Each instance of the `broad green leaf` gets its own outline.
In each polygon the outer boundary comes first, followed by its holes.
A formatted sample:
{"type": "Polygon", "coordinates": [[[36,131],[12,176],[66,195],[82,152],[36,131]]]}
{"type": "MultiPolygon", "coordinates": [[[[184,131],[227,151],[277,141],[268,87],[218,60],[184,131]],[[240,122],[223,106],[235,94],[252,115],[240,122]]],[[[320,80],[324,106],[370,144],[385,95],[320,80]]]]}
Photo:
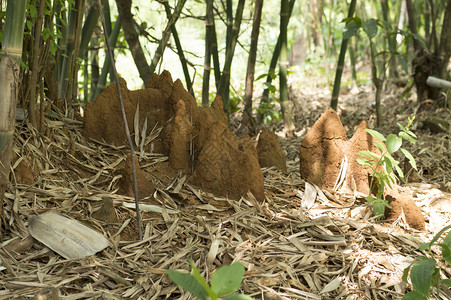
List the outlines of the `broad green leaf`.
{"type": "Polygon", "coordinates": [[[242,279],[245,271],[244,267],[241,263],[237,262],[230,265],[223,266],[216,270],[213,274],[210,281],[212,291],[219,296],[221,296],[238,290],[241,285],[242,279]]]}
{"type": "Polygon", "coordinates": [[[396,164],[395,168],[399,176],[399,178],[403,181],[401,182],[405,182],[404,174],[401,168],[397,165],[396,164]]]}
{"type": "Polygon", "coordinates": [[[410,142],[411,143],[415,143],[416,141],[415,139],[411,137],[408,133],[404,132],[400,132],[399,135],[399,137],[404,139],[410,142]]]}
{"type": "Polygon", "coordinates": [[[423,295],[416,291],[412,291],[410,292],[409,292],[402,297],[402,300],[428,300],[428,297],[423,296],[423,295]]]}
{"type": "Polygon", "coordinates": [[[370,203],[374,203],[375,199],[373,196],[369,195],[370,196],[365,197],[365,200],[369,202],[370,203]]]}
{"type": "Polygon", "coordinates": [[[450,287],[451,287],[451,279],[445,279],[441,280],[442,283],[450,287]]]}
{"type": "Polygon", "coordinates": [[[369,39],[371,39],[376,36],[378,29],[378,27],[375,19],[373,18],[371,19],[366,21],[363,25],[363,29],[366,33],[368,35],[369,39]]]}
{"type": "Polygon", "coordinates": [[[192,270],[192,274],[196,280],[204,289],[209,295],[211,297],[217,296],[216,294],[215,296],[210,287],[205,280],[201,275],[199,270],[195,265],[194,263],[190,258],[189,262],[191,266],[192,270]]]}
{"type": "Polygon", "coordinates": [[[171,280],[193,295],[201,300],[208,300],[209,296],[208,294],[199,282],[195,279],[193,275],[187,273],[183,273],[173,270],[165,270],[166,274],[168,275],[171,280]]]}
{"type": "Polygon", "coordinates": [[[451,231],[449,232],[448,233],[443,242],[443,244],[444,244],[449,248],[451,249],[451,231]]]}
{"type": "Polygon", "coordinates": [[[356,23],[360,26],[362,26],[362,20],[358,17],[352,17],[348,18],[344,18],[341,22],[352,23],[352,22],[356,23]]]}
{"type": "Polygon", "coordinates": [[[370,167],[374,166],[373,165],[371,162],[364,158],[358,158],[356,159],[357,163],[359,163],[360,165],[364,165],[370,167]]]}
{"type": "Polygon", "coordinates": [[[402,143],[402,139],[396,135],[392,134],[389,134],[387,137],[385,144],[389,153],[392,154],[398,150],[401,147],[402,143]]]}
{"type": "Polygon", "coordinates": [[[377,147],[381,153],[384,153],[386,148],[385,147],[381,142],[378,141],[375,143],[377,147]]]}
{"type": "Polygon", "coordinates": [[[386,156],[384,159],[385,166],[385,170],[389,175],[392,171],[393,169],[393,166],[392,161],[391,161],[389,156],[386,156]]]}
{"type": "Polygon", "coordinates": [[[385,141],[386,140],[384,136],[378,132],[374,130],[370,129],[365,129],[365,131],[369,133],[371,135],[377,139],[381,141],[385,141]]]}
{"type": "Polygon", "coordinates": [[[373,158],[373,157],[370,151],[364,150],[366,151],[359,151],[357,154],[359,155],[368,157],[373,158]]]}
{"type": "Polygon", "coordinates": [[[347,23],[346,26],[343,31],[343,39],[348,39],[357,34],[357,33],[360,28],[360,27],[357,23],[353,22],[349,23],[347,23]]]}
{"type": "Polygon", "coordinates": [[[373,211],[374,216],[377,216],[384,217],[385,210],[385,206],[383,202],[379,201],[375,201],[373,204],[374,213],[373,211]]]}
{"type": "Polygon", "coordinates": [[[402,281],[406,282],[407,283],[409,282],[407,281],[408,279],[409,272],[412,265],[409,265],[409,266],[405,268],[403,272],[402,281]]]}
{"type": "Polygon", "coordinates": [[[408,130],[407,132],[406,130],[406,133],[415,138],[417,138],[417,137],[412,131],[408,130]]]}
{"type": "MultiPolygon", "coordinates": [[[[451,225],[448,225],[440,230],[434,237],[431,241],[432,242],[427,243],[429,249],[438,239],[439,239],[444,232],[451,228],[451,225]]],[[[448,235],[445,239],[444,243],[448,244],[449,240],[448,239],[448,235]]],[[[420,246],[421,248],[421,245],[420,246]]]]}
{"type": "Polygon", "coordinates": [[[235,295],[230,295],[224,298],[224,300],[253,300],[253,298],[249,296],[240,294],[233,294],[235,295]]]}
{"type": "Polygon", "coordinates": [[[410,275],[411,279],[414,289],[424,296],[429,296],[429,289],[431,288],[432,276],[435,272],[436,260],[430,258],[413,264],[410,275]]]}
{"type": "Polygon", "coordinates": [[[416,170],[417,170],[417,168],[415,160],[412,155],[411,155],[409,151],[405,150],[404,148],[400,148],[401,151],[404,155],[409,161],[410,165],[416,170]]]}
{"type": "Polygon", "coordinates": [[[262,74],[258,76],[258,77],[254,80],[257,81],[263,78],[267,77],[268,74],[262,74]]]}

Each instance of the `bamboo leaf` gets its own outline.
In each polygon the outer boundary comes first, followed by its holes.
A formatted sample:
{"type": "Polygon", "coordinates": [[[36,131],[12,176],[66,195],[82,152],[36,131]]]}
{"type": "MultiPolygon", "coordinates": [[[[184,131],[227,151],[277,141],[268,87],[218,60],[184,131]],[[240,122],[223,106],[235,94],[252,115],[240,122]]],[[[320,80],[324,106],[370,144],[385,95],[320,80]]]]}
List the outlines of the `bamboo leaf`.
{"type": "Polygon", "coordinates": [[[138,102],[134,117],[134,131],[135,137],[134,135],[135,144],[138,148],[139,146],[140,136],[139,131],[140,133],[139,126],[139,102],[138,102]]]}

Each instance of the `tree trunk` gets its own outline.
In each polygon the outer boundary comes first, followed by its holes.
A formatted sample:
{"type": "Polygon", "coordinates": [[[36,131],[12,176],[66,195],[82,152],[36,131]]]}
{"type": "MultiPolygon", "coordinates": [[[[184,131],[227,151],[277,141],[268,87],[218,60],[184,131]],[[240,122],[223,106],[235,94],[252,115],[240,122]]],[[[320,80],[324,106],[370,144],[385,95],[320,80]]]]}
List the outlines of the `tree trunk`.
{"type": "Polygon", "coordinates": [[[135,22],[131,13],[131,0],[116,0],[116,2],[125,38],[127,42],[136,66],[140,75],[140,77],[146,85],[151,78],[152,74],[149,64],[148,64],[141,45],[139,40],[139,36],[135,28],[135,22]]]}
{"type": "Polygon", "coordinates": [[[279,64],[280,98],[280,102],[284,123],[284,131],[286,136],[290,137],[294,135],[295,126],[294,125],[293,118],[289,101],[288,97],[287,74],[288,60],[287,37],[287,30],[289,14],[289,9],[288,0],[281,0],[280,26],[281,46],[280,59],[279,64]]]}
{"type": "Polygon", "coordinates": [[[255,70],[255,65],[257,53],[258,40],[260,29],[261,18],[262,12],[263,0],[256,0],[255,4],[252,30],[251,35],[251,43],[249,53],[246,78],[246,83],[244,101],[244,109],[239,131],[241,135],[242,134],[255,135],[256,131],[255,125],[255,121],[252,117],[252,106],[253,86],[255,70]]]}

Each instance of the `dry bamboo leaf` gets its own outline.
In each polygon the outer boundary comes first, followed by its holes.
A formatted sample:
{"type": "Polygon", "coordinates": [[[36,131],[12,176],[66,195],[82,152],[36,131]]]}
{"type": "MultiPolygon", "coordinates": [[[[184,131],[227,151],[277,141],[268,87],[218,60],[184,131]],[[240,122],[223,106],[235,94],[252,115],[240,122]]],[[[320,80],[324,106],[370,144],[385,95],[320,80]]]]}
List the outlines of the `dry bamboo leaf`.
{"type": "MultiPolygon", "coordinates": [[[[160,206],[144,204],[139,204],[139,209],[145,211],[149,211],[153,212],[162,213],[163,208],[160,206]]],[[[135,209],[135,207],[136,207],[134,203],[123,202],[122,206],[129,208],[135,209]]],[[[180,213],[180,211],[172,209],[169,209],[165,207],[164,208],[168,214],[176,214],[180,213]]]]}
{"type": "Polygon", "coordinates": [[[307,210],[312,208],[314,206],[317,194],[317,192],[314,186],[307,182],[305,182],[305,189],[304,194],[302,198],[302,207],[307,210]]]}
{"type": "Polygon", "coordinates": [[[147,129],[147,125],[148,119],[146,116],[144,123],[142,127],[141,134],[141,141],[139,145],[141,157],[144,153],[144,146],[146,135],[147,129]]]}
{"type": "Polygon", "coordinates": [[[136,147],[139,147],[140,145],[140,137],[139,120],[139,102],[138,102],[134,117],[134,139],[136,147]]]}
{"type": "Polygon", "coordinates": [[[97,252],[102,250],[109,246],[108,240],[96,231],[78,222],[60,215],[53,211],[49,211],[40,215],[30,217],[28,229],[31,235],[37,240],[67,259],[80,258],[93,255],[97,252]]]}
{"type": "Polygon", "coordinates": [[[341,278],[339,277],[337,277],[331,281],[321,290],[319,294],[322,294],[327,293],[333,291],[338,288],[339,288],[341,283],[341,278]]]}

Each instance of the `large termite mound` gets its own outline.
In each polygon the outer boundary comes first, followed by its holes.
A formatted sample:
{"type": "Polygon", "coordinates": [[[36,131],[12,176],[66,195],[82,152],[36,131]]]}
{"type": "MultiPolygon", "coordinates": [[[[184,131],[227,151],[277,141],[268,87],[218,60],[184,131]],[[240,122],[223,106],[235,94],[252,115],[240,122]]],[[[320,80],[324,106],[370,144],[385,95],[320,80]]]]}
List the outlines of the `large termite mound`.
{"type": "MultiPolygon", "coordinates": [[[[338,115],[334,110],[330,108],[319,118],[307,133],[301,144],[300,151],[300,172],[302,177],[307,181],[315,184],[321,187],[333,188],[341,185],[345,189],[358,191],[365,194],[369,194],[369,183],[371,172],[369,167],[358,164],[356,160],[360,155],[356,154],[360,151],[368,150],[376,153],[380,153],[375,143],[378,141],[365,131],[367,124],[364,120],[358,127],[355,134],[348,140],[343,126],[338,115]],[[344,181],[338,180],[340,172],[345,172],[344,181]]],[[[407,220],[412,227],[419,229],[424,229],[424,219],[418,208],[413,201],[407,201],[404,194],[401,198],[396,185],[394,185],[392,190],[386,192],[393,207],[405,207],[404,211],[407,220]],[[399,199],[399,203],[395,202],[399,199]]],[[[400,210],[394,210],[389,213],[390,219],[396,218],[399,213],[400,210]]]]}
{"type": "MultiPolygon", "coordinates": [[[[139,129],[139,143],[144,140],[143,147],[145,151],[151,151],[164,154],[169,157],[169,165],[174,169],[191,175],[190,182],[206,190],[218,195],[236,199],[250,191],[261,202],[264,198],[263,176],[259,165],[255,148],[248,139],[239,139],[228,130],[226,117],[224,113],[221,98],[217,97],[210,107],[198,107],[195,100],[184,88],[180,80],[173,81],[169,72],[165,71],[159,75],[154,74],[144,89],[133,91],[128,90],[125,80],[119,79],[128,124],[134,141],[135,127],[139,129]],[[156,139],[145,138],[153,135],[158,129],[162,129],[156,139]]],[[[86,106],[84,122],[84,133],[86,137],[116,145],[126,145],[126,138],[119,104],[116,84],[112,84],[91,103],[86,106]]]]}

